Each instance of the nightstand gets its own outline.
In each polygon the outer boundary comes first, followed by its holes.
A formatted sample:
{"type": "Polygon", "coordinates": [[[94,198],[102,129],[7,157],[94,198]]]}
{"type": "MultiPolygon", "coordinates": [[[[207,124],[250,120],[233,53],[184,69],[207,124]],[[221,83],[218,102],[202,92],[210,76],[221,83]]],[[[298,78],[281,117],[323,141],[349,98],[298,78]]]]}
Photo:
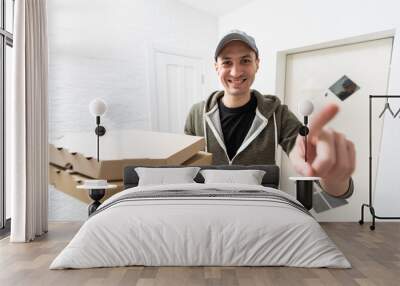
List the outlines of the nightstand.
{"type": "Polygon", "coordinates": [[[83,189],[88,190],[89,197],[93,200],[94,200],[93,203],[88,206],[88,213],[89,217],[93,212],[95,212],[100,205],[101,204],[100,200],[104,197],[106,188],[107,189],[112,189],[117,188],[117,185],[109,184],[106,186],[93,186],[81,185],[77,186],[77,189],[83,189]]]}
{"type": "Polygon", "coordinates": [[[312,209],[313,205],[313,182],[322,178],[318,177],[289,177],[289,179],[296,182],[296,199],[303,204],[304,207],[308,210],[312,209]]]}

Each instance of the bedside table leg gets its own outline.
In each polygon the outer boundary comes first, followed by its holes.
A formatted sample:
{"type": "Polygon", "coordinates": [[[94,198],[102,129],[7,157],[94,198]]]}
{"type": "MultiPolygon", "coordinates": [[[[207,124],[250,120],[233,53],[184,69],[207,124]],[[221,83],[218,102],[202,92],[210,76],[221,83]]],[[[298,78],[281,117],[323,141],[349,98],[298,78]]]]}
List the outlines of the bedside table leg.
{"type": "Polygon", "coordinates": [[[307,181],[297,180],[296,183],[296,199],[301,202],[306,209],[309,210],[313,207],[313,181],[307,181]]]}
{"type": "Polygon", "coordinates": [[[90,191],[89,189],[89,194],[90,198],[94,200],[94,202],[88,206],[88,213],[89,217],[93,212],[95,212],[100,205],[100,200],[104,197],[105,193],[105,189],[91,189],[90,191]]]}

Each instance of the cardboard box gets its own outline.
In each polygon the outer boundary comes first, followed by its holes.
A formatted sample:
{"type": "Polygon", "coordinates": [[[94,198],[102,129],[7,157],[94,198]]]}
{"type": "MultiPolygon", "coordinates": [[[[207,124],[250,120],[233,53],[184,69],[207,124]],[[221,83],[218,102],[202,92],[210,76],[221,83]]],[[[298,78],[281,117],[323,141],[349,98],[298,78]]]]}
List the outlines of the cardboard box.
{"type": "Polygon", "coordinates": [[[193,166],[198,166],[211,165],[212,163],[212,155],[213,154],[202,151],[200,151],[184,162],[183,163],[182,165],[193,166]]]}
{"type": "MultiPolygon", "coordinates": [[[[49,144],[49,153],[50,163],[57,166],[88,177],[96,179],[105,179],[111,181],[122,180],[124,166],[135,165],[149,166],[160,165],[180,165],[194,156],[201,150],[204,149],[204,138],[179,134],[133,130],[125,130],[111,131],[107,130],[105,135],[100,138],[100,162],[97,161],[97,137],[94,132],[84,132],[68,133],[49,144]]],[[[202,161],[207,161],[203,156],[202,161]]]]}
{"type": "MultiPolygon", "coordinates": [[[[65,170],[55,166],[51,165],[49,167],[49,184],[53,185],[56,189],[61,191],[68,195],[78,199],[83,202],[89,204],[94,201],[89,197],[87,190],[80,190],[75,187],[83,183],[83,180],[90,179],[90,178],[74,173],[69,170],[65,170]]],[[[123,181],[113,181],[109,184],[114,184],[118,186],[118,187],[114,189],[106,190],[106,193],[104,197],[101,201],[102,202],[114,194],[119,192],[123,190],[123,181]]]]}

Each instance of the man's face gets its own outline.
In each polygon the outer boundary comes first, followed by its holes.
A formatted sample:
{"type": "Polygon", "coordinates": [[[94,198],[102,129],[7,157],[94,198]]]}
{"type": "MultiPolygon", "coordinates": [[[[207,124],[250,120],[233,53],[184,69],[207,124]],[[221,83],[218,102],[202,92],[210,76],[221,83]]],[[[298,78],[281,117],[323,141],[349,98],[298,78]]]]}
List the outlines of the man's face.
{"type": "Polygon", "coordinates": [[[235,96],[241,96],[249,94],[250,88],[255,78],[255,75],[258,69],[259,63],[259,59],[256,58],[256,53],[244,43],[240,41],[233,41],[224,48],[218,56],[215,66],[220,81],[224,87],[226,93],[235,96]]]}

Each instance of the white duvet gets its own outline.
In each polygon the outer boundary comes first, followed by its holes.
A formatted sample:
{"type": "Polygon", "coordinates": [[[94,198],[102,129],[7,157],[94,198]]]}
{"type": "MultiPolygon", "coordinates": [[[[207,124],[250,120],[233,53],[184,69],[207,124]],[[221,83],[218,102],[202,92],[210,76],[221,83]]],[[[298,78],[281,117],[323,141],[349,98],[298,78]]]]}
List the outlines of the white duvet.
{"type": "Polygon", "coordinates": [[[104,209],[88,219],[72,240],[50,265],[50,269],[108,267],[134,265],[157,266],[204,266],[208,265],[221,266],[281,266],[351,268],[350,264],[313,217],[302,211],[288,204],[255,198],[237,198],[233,197],[219,198],[207,197],[157,198],[123,201],[113,204],[112,202],[132,192],[180,190],[190,190],[201,191],[205,189],[230,190],[261,190],[269,193],[282,195],[296,202],[294,198],[281,191],[266,187],[249,185],[213,184],[181,184],[175,185],[136,187],[121,192],[108,199],[99,207],[104,209]]]}

